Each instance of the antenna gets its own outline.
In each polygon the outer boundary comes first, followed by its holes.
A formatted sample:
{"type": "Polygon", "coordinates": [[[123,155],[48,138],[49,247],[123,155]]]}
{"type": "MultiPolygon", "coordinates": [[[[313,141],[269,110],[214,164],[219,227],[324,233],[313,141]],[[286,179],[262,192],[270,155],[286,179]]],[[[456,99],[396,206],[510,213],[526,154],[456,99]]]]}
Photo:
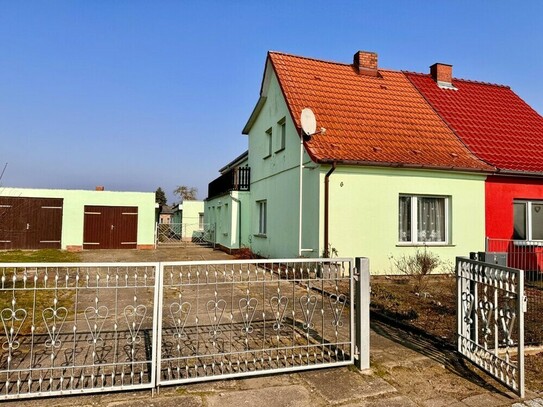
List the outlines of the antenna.
{"type": "Polygon", "coordinates": [[[313,135],[316,131],[316,120],[315,116],[313,112],[310,108],[304,108],[301,112],[301,119],[300,119],[303,132],[305,133],[305,136],[309,136],[313,135]]]}

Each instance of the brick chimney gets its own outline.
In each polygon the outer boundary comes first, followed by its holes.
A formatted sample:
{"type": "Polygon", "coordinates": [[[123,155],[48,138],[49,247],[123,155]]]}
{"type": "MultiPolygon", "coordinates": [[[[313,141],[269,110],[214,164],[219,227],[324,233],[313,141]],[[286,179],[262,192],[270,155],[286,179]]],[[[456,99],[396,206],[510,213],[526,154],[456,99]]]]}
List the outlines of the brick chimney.
{"type": "Polygon", "coordinates": [[[439,87],[444,88],[448,88],[455,89],[452,83],[452,65],[439,63],[434,63],[430,68],[430,73],[433,80],[437,83],[439,87]]]}
{"type": "Polygon", "coordinates": [[[370,76],[378,77],[378,57],[377,53],[365,51],[359,51],[354,54],[353,59],[353,64],[356,71],[360,74],[370,76]]]}
{"type": "Polygon", "coordinates": [[[96,186],[95,189],[97,191],[103,191],[105,190],[104,186],[96,186]]]}

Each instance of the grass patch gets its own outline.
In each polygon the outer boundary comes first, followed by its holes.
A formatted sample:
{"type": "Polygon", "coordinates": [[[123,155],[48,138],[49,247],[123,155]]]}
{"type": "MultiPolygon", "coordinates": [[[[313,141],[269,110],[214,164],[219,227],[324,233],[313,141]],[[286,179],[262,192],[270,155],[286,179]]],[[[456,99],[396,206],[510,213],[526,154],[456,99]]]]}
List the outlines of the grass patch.
{"type": "Polygon", "coordinates": [[[70,252],[54,249],[44,249],[40,250],[26,251],[20,250],[0,251],[0,262],[11,263],[22,262],[20,263],[31,262],[48,262],[52,263],[61,262],[79,262],[81,261],[79,253],[70,252]]]}
{"type": "MultiPolygon", "coordinates": [[[[22,290],[23,286],[22,280],[15,283],[16,290],[10,290],[9,284],[1,291],[0,302],[0,310],[2,310],[2,316],[9,319],[10,317],[9,309],[13,309],[12,301],[15,299],[15,309],[21,309],[26,310],[27,314],[19,332],[20,335],[25,335],[31,332],[32,321],[33,319],[38,333],[42,332],[45,333],[44,326],[45,328],[42,312],[46,309],[54,306],[54,300],[58,300],[58,307],[65,307],[69,312],[73,310],[74,296],[73,291],[48,289],[47,290],[41,289],[35,290],[31,288],[22,290]],[[37,314],[32,315],[33,311],[37,314]]],[[[23,315],[20,310],[15,316],[19,318],[23,315]]],[[[11,326],[9,320],[6,325],[11,326]]]]}

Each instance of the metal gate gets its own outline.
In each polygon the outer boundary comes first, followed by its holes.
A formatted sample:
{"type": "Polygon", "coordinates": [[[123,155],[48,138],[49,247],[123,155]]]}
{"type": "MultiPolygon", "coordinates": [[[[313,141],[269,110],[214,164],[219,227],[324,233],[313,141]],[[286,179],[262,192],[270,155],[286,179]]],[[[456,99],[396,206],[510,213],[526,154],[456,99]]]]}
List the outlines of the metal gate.
{"type": "Polygon", "coordinates": [[[185,247],[189,245],[196,245],[204,247],[210,247],[214,246],[215,237],[213,225],[209,224],[191,223],[156,223],[156,242],[158,246],[168,246],[185,247]]]}
{"type": "Polygon", "coordinates": [[[524,292],[524,274],[523,270],[457,257],[456,262],[457,290],[457,342],[458,352],[506,386],[516,392],[520,397],[524,397],[524,314],[526,307],[524,292]]]}
{"type": "MultiPolygon", "coordinates": [[[[7,399],[150,388],[170,384],[352,364],[357,350],[360,359],[366,360],[369,353],[366,339],[355,348],[354,268],[351,259],[296,260],[284,260],[85,264],[0,264],[0,321],[2,325],[0,368],[0,399],[7,399]]],[[[369,303],[368,285],[360,294],[369,303]]],[[[365,302],[356,309],[361,312],[367,308],[365,302]]],[[[369,329],[363,328],[363,336],[369,336],[369,329]]],[[[358,321],[368,321],[366,314],[358,321]]]]}

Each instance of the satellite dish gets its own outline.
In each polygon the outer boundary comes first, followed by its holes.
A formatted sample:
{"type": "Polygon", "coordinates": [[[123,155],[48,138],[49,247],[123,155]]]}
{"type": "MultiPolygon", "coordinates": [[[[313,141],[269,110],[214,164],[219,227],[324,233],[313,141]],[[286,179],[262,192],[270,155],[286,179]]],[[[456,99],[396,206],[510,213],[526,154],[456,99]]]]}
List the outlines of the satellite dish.
{"type": "Polygon", "coordinates": [[[302,129],[306,136],[307,135],[313,135],[316,131],[316,119],[314,114],[311,109],[307,108],[304,108],[301,113],[301,123],[302,129]]]}

